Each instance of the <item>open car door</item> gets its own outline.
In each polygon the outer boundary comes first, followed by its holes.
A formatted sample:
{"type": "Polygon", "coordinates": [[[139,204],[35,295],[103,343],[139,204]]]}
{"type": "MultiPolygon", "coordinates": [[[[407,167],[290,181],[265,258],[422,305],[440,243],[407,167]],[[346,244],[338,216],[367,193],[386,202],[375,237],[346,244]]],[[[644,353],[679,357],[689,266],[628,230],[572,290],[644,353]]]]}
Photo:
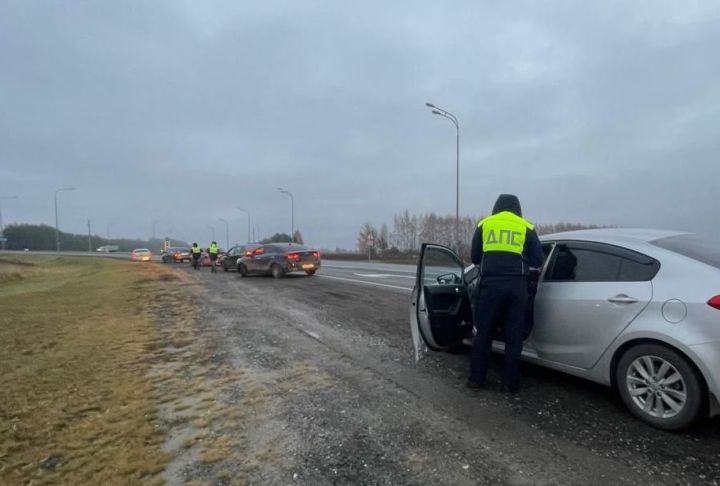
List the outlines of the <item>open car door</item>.
{"type": "Polygon", "coordinates": [[[425,346],[435,351],[446,350],[459,343],[470,333],[472,326],[472,313],[464,276],[464,264],[450,248],[425,242],[422,246],[417,270],[415,286],[413,290],[410,311],[411,330],[415,349],[416,360],[420,358],[421,352],[425,346]]]}

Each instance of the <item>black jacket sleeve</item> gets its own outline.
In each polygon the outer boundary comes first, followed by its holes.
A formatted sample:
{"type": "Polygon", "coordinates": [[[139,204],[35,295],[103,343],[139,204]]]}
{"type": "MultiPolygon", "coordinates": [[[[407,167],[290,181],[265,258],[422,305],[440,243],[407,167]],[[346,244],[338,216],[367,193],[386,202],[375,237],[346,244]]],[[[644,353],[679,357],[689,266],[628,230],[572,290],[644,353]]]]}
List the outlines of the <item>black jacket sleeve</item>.
{"type": "Polygon", "coordinates": [[[471,257],[472,263],[476,265],[480,265],[483,257],[482,230],[482,227],[477,227],[473,236],[471,250],[471,257]]]}
{"type": "Polygon", "coordinates": [[[532,230],[528,230],[526,234],[525,251],[525,257],[527,264],[531,267],[538,268],[542,265],[543,259],[543,254],[541,245],[537,234],[534,229],[532,230]]]}

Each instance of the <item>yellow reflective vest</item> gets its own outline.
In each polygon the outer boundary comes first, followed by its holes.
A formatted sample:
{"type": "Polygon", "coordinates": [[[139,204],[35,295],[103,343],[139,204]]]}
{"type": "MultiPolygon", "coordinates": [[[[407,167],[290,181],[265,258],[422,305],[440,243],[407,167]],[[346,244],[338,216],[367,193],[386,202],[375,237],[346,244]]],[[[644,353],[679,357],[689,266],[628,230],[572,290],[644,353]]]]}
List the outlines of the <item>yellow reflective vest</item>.
{"type": "Polygon", "coordinates": [[[208,253],[211,254],[217,255],[219,250],[217,245],[215,244],[211,244],[208,248],[208,253]]]}
{"type": "Polygon", "coordinates": [[[483,252],[504,252],[522,255],[524,249],[527,230],[534,230],[534,225],[521,217],[509,211],[503,211],[485,218],[478,222],[478,228],[482,227],[482,246],[483,252]]]}

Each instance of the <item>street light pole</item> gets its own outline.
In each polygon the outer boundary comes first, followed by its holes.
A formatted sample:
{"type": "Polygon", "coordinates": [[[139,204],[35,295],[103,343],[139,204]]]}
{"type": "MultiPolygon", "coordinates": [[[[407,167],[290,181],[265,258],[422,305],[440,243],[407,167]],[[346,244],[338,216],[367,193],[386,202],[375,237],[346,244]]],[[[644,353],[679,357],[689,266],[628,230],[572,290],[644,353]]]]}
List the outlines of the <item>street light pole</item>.
{"type": "Polygon", "coordinates": [[[61,188],[56,190],[54,194],[55,223],[56,231],[56,251],[59,252],[60,250],[60,245],[59,224],[58,213],[57,196],[59,192],[66,191],[73,191],[76,189],[73,187],[67,187],[61,188]]]}
{"type": "Polygon", "coordinates": [[[238,206],[237,208],[239,211],[244,212],[247,216],[248,221],[247,222],[247,243],[250,243],[251,241],[255,241],[254,236],[252,240],[251,239],[251,217],[250,212],[243,208],[238,206]]]}
{"type": "Polygon", "coordinates": [[[291,242],[293,241],[294,237],[295,228],[294,225],[294,198],[292,193],[291,192],[280,187],[278,187],[278,189],[281,193],[289,196],[291,200],[291,232],[290,236],[291,238],[291,242]]]}
{"type": "Polygon", "coordinates": [[[111,223],[107,223],[106,228],[106,237],[109,241],[110,237],[110,229],[113,224],[111,223]]]}
{"type": "Polygon", "coordinates": [[[207,225],[208,228],[211,229],[212,235],[212,241],[216,241],[215,229],[214,226],[210,225],[207,225]]]}
{"type": "Polygon", "coordinates": [[[459,155],[460,133],[459,122],[456,116],[450,112],[436,106],[428,102],[424,105],[432,109],[432,113],[443,117],[451,121],[456,129],[456,214],[455,231],[456,249],[460,251],[460,245],[459,238],[460,234],[459,229],[459,155]]]}
{"type": "Polygon", "coordinates": [[[0,238],[3,238],[1,245],[2,250],[5,250],[4,229],[2,213],[2,201],[5,200],[18,199],[18,196],[14,195],[15,196],[0,196],[0,238]]]}
{"type": "Polygon", "coordinates": [[[152,223],[152,240],[155,240],[156,238],[156,225],[162,221],[160,220],[153,220],[152,223]]]}
{"type": "Polygon", "coordinates": [[[225,224],[226,228],[226,251],[229,250],[230,247],[229,242],[229,223],[226,219],[222,218],[219,218],[219,221],[223,222],[225,224]]]}
{"type": "Polygon", "coordinates": [[[87,220],[88,232],[88,252],[92,252],[92,248],[91,229],[91,220],[89,219],[87,220]]]}

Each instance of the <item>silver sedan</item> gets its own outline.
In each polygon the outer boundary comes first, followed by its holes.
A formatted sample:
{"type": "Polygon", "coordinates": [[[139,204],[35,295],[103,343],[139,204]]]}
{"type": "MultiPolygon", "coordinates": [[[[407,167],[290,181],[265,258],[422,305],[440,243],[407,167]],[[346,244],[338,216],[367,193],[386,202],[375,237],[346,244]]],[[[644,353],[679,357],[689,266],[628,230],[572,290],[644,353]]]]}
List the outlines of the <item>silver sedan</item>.
{"type": "MultiPolygon", "coordinates": [[[[654,230],[602,229],[552,234],[541,238],[546,259],[539,273],[533,312],[528,312],[526,337],[522,355],[525,360],[616,388],[631,413],[653,426],[669,430],[685,428],[703,414],[720,415],[720,245],[692,234],[654,230]]],[[[472,334],[472,295],[478,281],[476,268],[466,266],[450,248],[426,243],[422,247],[410,310],[411,328],[417,359],[428,347],[439,352],[468,341],[472,334]]],[[[500,330],[492,347],[501,353],[504,345],[500,330]]]]}

